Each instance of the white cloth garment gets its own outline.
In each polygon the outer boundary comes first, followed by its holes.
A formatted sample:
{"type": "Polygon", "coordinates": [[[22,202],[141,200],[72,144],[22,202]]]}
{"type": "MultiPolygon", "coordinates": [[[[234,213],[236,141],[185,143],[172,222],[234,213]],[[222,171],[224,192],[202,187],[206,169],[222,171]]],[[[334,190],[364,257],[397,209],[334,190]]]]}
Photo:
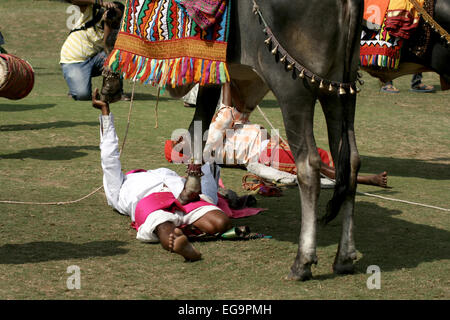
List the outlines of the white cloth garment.
{"type": "MultiPolygon", "coordinates": [[[[253,162],[247,165],[247,170],[252,173],[267,180],[279,183],[288,184],[298,183],[297,175],[291,174],[290,173],[278,170],[260,163],[253,162]]],[[[335,184],[335,181],[325,176],[320,178],[321,184],[321,189],[327,189],[334,188],[335,184]]]]}
{"type": "MultiPolygon", "coordinates": [[[[135,221],[135,209],[139,201],[143,198],[153,193],[158,192],[170,191],[177,199],[184,188],[185,179],[181,177],[175,172],[166,168],[160,168],[143,172],[126,175],[122,173],[120,158],[118,140],[114,125],[114,117],[111,113],[109,116],[100,115],[100,122],[101,126],[100,135],[101,163],[103,171],[103,184],[108,204],[122,214],[130,216],[131,220],[135,221]]],[[[153,232],[156,227],[161,223],[168,221],[172,221],[177,226],[193,223],[207,212],[213,210],[221,210],[216,206],[218,199],[217,193],[218,187],[219,171],[217,166],[216,170],[217,174],[215,178],[212,174],[211,165],[206,164],[201,167],[204,174],[201,179],[202,185],[202,199],[211,203],[212,205],[199,208],[185,215],[180,212],[175,214],[161,210],[156,211],[149,215],[144,224],[141,225],[138,231],[137,240],[156,242],[159,240],[153,232]]]]}

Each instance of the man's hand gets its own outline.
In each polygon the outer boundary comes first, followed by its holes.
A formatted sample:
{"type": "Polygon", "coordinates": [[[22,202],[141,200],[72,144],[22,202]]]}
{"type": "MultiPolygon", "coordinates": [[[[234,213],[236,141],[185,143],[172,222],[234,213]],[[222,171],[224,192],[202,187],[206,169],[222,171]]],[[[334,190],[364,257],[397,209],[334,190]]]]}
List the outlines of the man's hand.
{"type": "Polygon", "coordinates": [[[108,115],[110,114],[109,103],[108,103],[104,101],[100,100],[99,95],[98,88],[96,88],[92,96],[92,103],[93,107],[101,110],[102,111],[102,115],[108,115]]]}
{"type": "Polygon", "coordinates": [[[106,9],[108,10],[109,9],[115,8],[116,6],[113,2],[109,2],[100,0],[100,5],[106,9]]]}

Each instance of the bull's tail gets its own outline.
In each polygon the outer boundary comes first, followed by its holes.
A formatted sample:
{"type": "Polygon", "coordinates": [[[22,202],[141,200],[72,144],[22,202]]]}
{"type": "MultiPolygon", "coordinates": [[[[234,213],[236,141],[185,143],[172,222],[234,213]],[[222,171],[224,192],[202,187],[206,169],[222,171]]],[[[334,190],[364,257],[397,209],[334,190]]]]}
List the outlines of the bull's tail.
{"type": "MultiPolygon", "coordinates": [[[[336,162],[336,172],[335,176],[336,182],[332,199],[328,202],[325,215],[320,219],[320,223],[325,225],[336,218],[342,205],[347,197],[350,186],[350,175],[351,169],[350,156],[351,152],[348,132],[349,128],[349,104],[353,103],[353,99],[341,94],[339,102],[343,111],[343,116],[341,136],[341,140],[338,158],[336,162]]],[[[350,74],[353,70],[352,65],[354,62],[355,57],[354,53],[356,49],[355,46],[359,46],[360,38],[360,29],[363,9],[360,1],[351,0],[347,0],[347,10],[343,10],[345,15],[347,11],[347,18],[342,20],[347,22],[348,28],[346,43],[344,64],[343,81],[348,82],[355,77],[350,74]]]]}
{"type": "MultiPolygon", "coordinates": [[[[335,178],[336,182],[333,195],[330,201],[328,202],[325,215],[320,219],[320,223],[324,225],[328,224],[331,221],[336,218],[347,195],[350,184],[350,144],[348,134],[348,124],[346,120],[344,120],[342,126],[341,142],[339,152],[339,156],[336,162],[336,171],[335,178]]],[[[344,108],[346,108],[344,98],[340,98],[340,101],[344,108]]]]}

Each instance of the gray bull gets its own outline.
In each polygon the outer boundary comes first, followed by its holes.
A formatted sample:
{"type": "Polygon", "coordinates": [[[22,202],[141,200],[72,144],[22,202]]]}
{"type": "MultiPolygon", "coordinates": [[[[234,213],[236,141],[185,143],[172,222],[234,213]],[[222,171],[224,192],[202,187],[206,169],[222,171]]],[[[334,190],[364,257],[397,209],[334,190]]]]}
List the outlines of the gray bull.
{"type": "MultiPolygon", "coordinates": [[[[295,280],[306,280],[312,278],[311,265],[317,263],[316,248],[316,237],[318,210],[318,199],[320,191],[320,161],[313,133],[313,120],[316,101],[320,101],[327,123],[330,151],[336,163],[337,180],[334,194],[327,207],[327,212],[320,221],[327,223],[341,211],[343,215],[343,230],[333,268],[335,273],[351,273],[354,269],[353,262],[356,258],[353,230],[353,221],[357,175],[360,165],[360,158],[357,150],[354,129],[354,121],[356,100],[355,85],[359,63],[359,44],[363,5],[361,0],[312,0],[308,1],[274,0],[255,1],[239,0],[232,3],[232,29],[230,33],[228,59],[232,82],[241,92],[247,111],[252,111],[270,89],[275,94],[281,109],[289,144],[295,157],[298,175],[302,214],[298,253],[288,278],[295,280]]],[[[219,87],[200,87],[194,120],[201,120],[204,131],[209,126],[220,91],[219,87]]]]}

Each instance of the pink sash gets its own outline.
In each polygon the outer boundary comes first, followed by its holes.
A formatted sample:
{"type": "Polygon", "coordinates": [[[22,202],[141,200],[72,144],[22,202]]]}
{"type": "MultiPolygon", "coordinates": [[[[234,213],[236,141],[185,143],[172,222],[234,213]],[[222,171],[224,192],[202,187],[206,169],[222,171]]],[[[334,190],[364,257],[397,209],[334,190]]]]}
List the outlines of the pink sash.
{"type": "MultiPolygon", "coordinates": [[[[173,195],[171,192],[157,192],[141,199],[138,203],[135,210],[135,221],[131,225],[134,229],[138,230],[140,226],[144,223],[148,216],[153,212],[157,210],[164,209],[170,212],[177,210],[184,212],[186,214],[194,210],[203,206],[209,206],[213,204],[202,200],[191,202],[183,206],[173,195]]],[[[218,193],[219,199],[218,203],[216,206],[224,212],[228,216],[231,218],[241,218],[258,214],[258,213],[267,209],[260,208],[246,208],[239,210],[234,210],[230,208],[225,198],[218,193]]],[[[127,175],[130,174],[142,172],[146,172],[146,170],[140,169],[128,171],[127,175]]]]}
{"type": "Polygon", "coordinates": [[[212,204],[202,200],[189,203],[183,206],[173,195],[171,192],[157,192],[149,195],[140,200],[137,205],[135,211],[135,223],[131,225],[137,230],[145,221],[150,214],[155,211],[163,209],[170,212],[174,212],[176,210],[182,211],[186,214],[200,207],[210,205],[212,204]]]}
{"type": "Polygon", "coordinates": [[[143,172],[147,172],[147,170],[141,169],[134,169],[136,170],[132,170],[126,173],[126,175],[132,174],[135,173],[143,172]]]}

